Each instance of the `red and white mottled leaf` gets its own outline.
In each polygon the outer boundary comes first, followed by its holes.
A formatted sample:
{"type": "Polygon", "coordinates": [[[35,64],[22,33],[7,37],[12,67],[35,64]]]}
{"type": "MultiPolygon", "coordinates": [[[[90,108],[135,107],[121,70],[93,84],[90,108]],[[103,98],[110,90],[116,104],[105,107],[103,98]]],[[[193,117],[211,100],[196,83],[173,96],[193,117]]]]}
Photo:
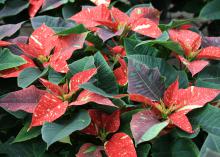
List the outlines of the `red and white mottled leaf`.
{"type": "Polygon", "coordinates": [[[114,70],[114,74],[119,85],[123,86],[127,84],[128,80],[128,74],[127,65],[124,59],[119,58],[119,60],[118,60],[121,66],[118,68],[114,70]]]}
{"type": "Polygon", "coordinates": [[[70,91],[74,91],[75,92],[79,89],[79,85],[80,85],[87,82],[96,74],[97,70],[96,68],[91,68],[93,69],[86,70],[78,73],[73,76],[70,80],[69,87],[70,91]]]}
{"type": "Polygon", "coordinates": [[[117,131],[119,129],[120,125],[120,110],[118,110],[114,111],[111,115],[102,116],[102,117],[106,117],[102,119],[103,124],[103,128],[109,133],[113,133],[117,131]]]}
{"type": "Polygon", "coordinates": [[[201,50],[199,53],[196,58],[200,59],[201,58],[212,59],[216,60],[220,60],[220,47],[210,46],[208,47],[207,47],[201,50]]]}
{"type": "Polygon", "coordinates": [[[118,110],[114,111],[111,115],[109,115],[101,111],[93,109],[91,109],[87,112],[89,112],[91,118],[91,122],[89,126],[82,131],[84,133],[92,135],[99,135],[101,129],[103,129],[107,132],[109,133],[113,133],[117,131],[119,129],[120,125],[120,111],[118,110]]]}
{"type": "Polygon", "coordinates": [[[181,129],[189,133],[193,133],[192,127],[187,117],[184,112],[185,111],[180,112],[182,111],[178,112],[176,112],[170,115],[169,118],[173,124],[180,128],[181,129]]]}
{"type": "Polygon", "coordinates": [[[105,98],[105,97],[89,91],[87,90],[83,90],[79,95],[76,100],[76,101],[73,102],[69,104],[69,106],[74,105],[78,106],[79,105],[83,105],[89,102],[95,102],[95,103],[103,105],[117,107],[107,98],[105,98]]]}
{"type": "Polygon", "coordinates": [[[151,132],[150,129],[155,126],[161,124],[161,122],[159,120],[160,116],[159,118],[152,110],[145,110],[137,113],[132,116],[132,119],[130,123],[130,126],[136,145],[143,142],[151,140],[153,138],[158,135],[161,130],[168,125],[169,122],[166,122],[162,127],[158,127],[158,129],[153,129],[151,132]]]}
{"type": "Polygon", "coordinates": [[[24,55],[19,56],[21,57],[25,60],[26,60],[27,63],[15,68],[8,69],[6,70],[0,71],[0,77],[5,78],[18,77],[21,71],[25,69],[25,68],[34,67],[36,66],[32,60],[26,56],[24,55]]]}
{"type": "Polygon", "coordinates": [[[12,43],[5,41],[0,40],[0,47],[11,45],[12,43]]]}
{"type": "Polygon", "coordinates": [[[30,5],[29,8],[29,15],[31,18],[34,17],[43,4],[44,0],[29,0],[30,5]]]}
{"type": "Polygon", "coordinates": [[[76,157],[102,157],[102,153],[100,151],[105,149],[101,146],[97,146],[90,143],[86,143],[84,144],[80,147],[80,149],[76,155],[76,157]],[[95,147],[95,150],[87,152],[91,147],[95,147]]]}
{"type": "Polygon", "coordinates": [[[119,24],[123,24],[121,25],[126,24],[129,22],[129,16],[125,13],[118,9],[114,7],[112,7],[110,11],[111,11],[111,14],[114,20],[115,21],[119,24]]]}
{"type": "Polygon", "coordinates": [[[186,66],[191,73],[192,75],[193,76],[198,73],[206,67],[209,63],[208,61],[204,60],[197,60],[190,62],[186,60],[186,59],[181,56],[176,57],[186,66]]]}
{"type": "Polygon", "coordinates": [[[40,55],[47,56],[49,55],[51,50],[54,48],[57,38],[57,36],[55,36],[55,32],[50,28],[48,27],[44,24],[43,24],[33,32],[29,39],[29,44],[27,45],[28,44],[19,43],[17,44],[21,50],[22,50],[27,54],[35,58],[39,57],[40,55]]]}
{"type": "Polygon", "coordinates": [[[0,99],[0,106],[7,109],[7,110],[14,111],[22,110],[30,113],[34,113],[33,112],[37,104],[41,97],[42,96],[47,92],[43,90],[41,90],[37,88],[33,85],[29,87],[18,91],[12,92],[7,95],[4,97],[0,99]]]}
{"type": "Polygon", "coordinates": [[[98,5],[100,6],[92,7],[91,7],[84,9],[78,13],[72,16],[70,19],[80,24],[84,24],[87,27],[94,27],[100,25],[97,21],[111,21],[111,17],[110,12],[106,6],[104,5],[98,5]]]}
{"type": "Polygon", "coordinates": [[[130,14],[130,18],[134,18],[132,19],[136,20],[140,18],[147,18],[154,22],[154,23],[158,25],[159,23],[160,15],[160,11],[152,7],[138,7],[140,8],[135,8],[130,14]]]}
{"type": "Polygon", "coordinates": [[[154,38],[159,38],[157,37],[161,36],[162,33],[158,26],[152,21],[148,19],[144,18],[141,18],[135,21],[130,24],[131,25],[131,29],[136,32],[141,34],[144,35],[154,38]]]}
{"type": "Polygon", "coordinates": [[[65,93],[64,92],[61,87],[57,85],[50,82],[49,81],[42,78],[40,78],[40,82],[50,91],[54,94],[56,94],[58,96],[63,96],[61,95],[65,93]]]}
{"type": "Polygon", "coordinates": [[[46,93],[46,94],[42,96],[40,100],[33,113],[32,117],[32,121],[30,127],[43,125],[46,122],[52,122],[62,116],[65,112],[68,106],[68,102],[64,102],[55,96],[49,93],[46,93]]]}
{"type": "Polygon", "coordinates": [[[130,101],[131,100],[137,102],[143,103],[145,105],[149,105],[154,106],[155,103],[151,100],[151,99],[139,94],[129,94],[130,101]]]}
{"type": "Polygon", "coordinates": [[[111,1],[112,0],[89,0],[92,2],[97,5],[99,5],[103,4],[108,7],[111,1]]]}
{"type": "Polygon", "coordinates": [[[170,39],[174,41],[175,42],[179,43],[183,49],[184,49],[185,53],[186,56],[193,55],[199,48],[201,44],[201,36],[198,34],[189,30],[177,30],[171,29],[173,30],[169,30],[169,33],[170,39]]]}
{"type": "Polygon", "coordinates": [[[166,106],[169,107],[173,104],[174,104],[175,100],[175,96],[177,93],[179,88],[179,84],[178,79],[170,85],[166,90],[164,93],[163,100],[166,106]]]}
{"type": "Polygon", "coordinates": [[[110,140],[106,142],[104,147],[105,149],[105,151],[108,157],[137,157],[136,151],[134,146],[133,143],[132,139],[127,134],[123,133],[115,133],[110,140]]]}
{"type": "Polygon", "coordinates": [[[89,109],[91,110],[88,110],[88,112],[91,118],[91,122],[90,125],[81,131],[82,132],[89,135],[98,135],[99,133],[99,129],[102,128],[102,115],[103,113],[101,111],[93,109],[89,109]]]}
{"type": "Polygon", "coordinates": [[[191,109],[202,107],[207,103],[211,101],[219,94],[220,94],[220,90],[208,88],[199,87],[191,86],[185,89],[179,89],[178,93],[176,94],[178,95],[176,101],[177,106],[176,107],[180,109],[181,107],[181,110],[186,109],[191,109]],[[185,107],[187,108],[184,108],[185,107]]]}

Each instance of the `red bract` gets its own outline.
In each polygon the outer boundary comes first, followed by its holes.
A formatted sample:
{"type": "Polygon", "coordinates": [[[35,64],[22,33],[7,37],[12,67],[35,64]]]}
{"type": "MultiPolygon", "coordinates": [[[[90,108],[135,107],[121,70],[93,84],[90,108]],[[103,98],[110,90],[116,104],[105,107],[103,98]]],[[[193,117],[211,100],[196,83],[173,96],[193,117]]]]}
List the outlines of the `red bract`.
{"type": "Polygon", "coordinates": [[[79,34],[72,34],[68,36],[62,37],[60,37],[56,36],[54,31],[50,28],[43,24],[33,32],[29,39],[29,43],[28,44],[18,43],[17,44],[24,52],[26,54],[32,57],[32,58],[36,58],[45,66],[46,66],[50,65],[54,70],[58,72],[65,73],[69,70],[66,61],[67,60],[71,57],[73,51],[74,51],[83,47],[83,44],[85,40],[87,33],[79,34]],[[54,47],[54,52],[51,56],[51,52],[54,47]]]}
{"type": "Polygon", "coordinates": [[[12,43],[5,41],[0,40],[0,47],[11,45],[12,43]]]}
{"type": "Polygon", "coordinates": [[[25,69],[25,68],[34,67],[36,66],[32,60],[26,56],[24,55],[19,56],[21,57],[25,60],[26,60],[27,63],[17,67],[16,68],[12,68],[5,70],[0,71],[0,77],[5,78],[18,77],[21,71],[25,69]]]}
{"type": "Polygon", "coordinates": [[[89,126],[82,131],[84,133],[92,135],[97,135],[102,139],[104,140],[109,133],[113,133],[117,131],[119,129],[120,123],[120,112],[121,111],[117,110],[110,115],[107,114],[101,111],[93,109],[91,109],[87,112],[89,112],[91,118],[91,122],[89,126]]]}
{"type": "Polygon", "coordinates": [[[168,118],[172,124],[176,125],[177,126],[183,130],[189,133],[193,133],[192,128],[186,116],[187,113],[196,108],[204,107],[203,106],[207,103],[211,101],[219,94],[220,94],[220,90],[206,88],[191,86],[185,89],[179,89],[179,83],[180,82],[176,81],[168,87],[164,94],[163,98],[164,99],[159,102],[155,102],[151,103],[153,101],[149,101],[149,98],[141,99],[132,99],[139,102],[147,103],[161,112],[161,116],[166,119],[168,118]],[[148,101],[143,101],[146,100],[148,101]]]}
{"type": "Polygon", "coordinates": [[[46,93],[40,100],[34,111],[32,118],[32,122],[30,126],[29,127],[42,125],[45,122],[51,122],[62,116],[65,112],[68,106],[68,102],[69,100],[75,92],[79,89],[79,85],[80,85],[87,82],[96,72],[96,68],[93,68],[76,74],[72,77],[69,83],[71,85],[70,86],[69,90],[65,84],[63,86],[59,86],[48,81],[44,79],[41,79],[42,84],[48,89],[50,93],[46,93]]]}
{"type": "Polygon", "coordinates": [[[132,140],[127,134],[123,133],[115,133],[110,140],[106,142],[104,147],[105,149],[105,151],[108,157],[137,157],[136,151],[132,140]]]}
{"type": "Polygon", "coordinates": [[[77,105],[75,106],[82,105],[83,105],[90,102],[94,102],[98,104],[102,104],[103,105],[117,107],[107,98],[105,98],[105,97],[89,91],[87,90],[83,90],[79,95],[76,100],[77,101],[75,101],[69,104],[71,105],[69,106],[73,105],[77,105]]]}
{"type": "Polygon", "coordinates": [[[127,84],[128,80],[128,76],[127,65],[124,59],[119,58],[118,60],[120,64],[120,67],[114,70],[114,74],[119,85],[123,86],[127,84]]]}
{"type": "Polygon", "coordinates": [[[207,59],[212,59],[219,60],[220,58],[220,47],[218,47],[210,46],[203,49],[199,49],[199,48],[201,45],[201,36],[198,34],[189,30],[169,30],[169,34],[171,39],[172,40],[180,44],[180,45],[184,50],[185,55],[187,59],[181,56],[177,56],[177,57],[189,70],[192,74],[192,76],[193,76],[199,72],[210,63],[208,61],[204,60],[197,60],[202,58],[207,59]]]}
{"type": "Polygon", "coordinates": [[[38,104],[35,109],[32,117],[32,121],[30,127],[43,125],[46,122],[52,122],[63,115],[65,112],[68,106],[68,102],[67,101],[63,102],[62,100],[55,96],[49,93],[46,93],[46,94],[42,96],[38,104]]]}
{"type": "Polygon", "coordinates": [[[29,15],[31,18],[34,17],[43,4],[44,2],[44,0],[29,0],[30,5],[29,8],[29,15]]]}
{"type": "Polygon", "coordinates": [[[119,9],[113,7],[110,11],[105,5],[101,5],[99,6],[85,9],[70,18],[78,23],[82,23],[87,27],[94,27],[100,25],[101,25],[105,26],[114,31],[119,31],[117,30],[126,29],[123,31],[131,30],[150,37],[155,38],[159,37],[161,35],[161,31],[158,27],[156,23],[148,19],[146,14],[143,15],[146,17],[139,16],[135,14],[136,10],[130,14],[133,15],[130,17],[126,14],[119,10],[119,9]],[[97,16],[97,14],[99,10],[99,14],[97,16]]]}
{"type": "Polygon", "coordinates": [[[88,28],[92,28],[96,26],[100,25],[99,21],[111,21],[111,17],[110,13],[108,9],[105,5],[100,5],[96,7],[91,7],[84,9],[80,12],[72,16],[70,19],[73,20],[78,23],[83,24],[88,28]]]}

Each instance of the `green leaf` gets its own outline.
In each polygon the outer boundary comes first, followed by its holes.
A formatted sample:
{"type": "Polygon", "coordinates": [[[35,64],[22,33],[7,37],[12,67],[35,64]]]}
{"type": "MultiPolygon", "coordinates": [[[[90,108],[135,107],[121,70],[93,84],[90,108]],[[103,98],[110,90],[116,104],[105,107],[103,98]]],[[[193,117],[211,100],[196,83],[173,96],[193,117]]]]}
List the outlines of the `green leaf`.
{"type": "Polygon", "coordinates": [[[26,61],[22,58],[18,56],[13,54],[9,49],[3,48],[5,49],[0,49],[0,70],[3,70],[11,68],[17,67],[26,63],[26,61]]]}
{"type": "Polygon", "coordinates": [[[57,72],[51,68],[49,69],[48,78],[49,82],[51,82],[55,84],[59,84],[60,83],[64,80],[64,76],[61,74],[57,72]]]}
{"type": "Polygon", "coordinates": [[[79,72],[93,68],[95,68],[94,59],[94,57],[92,56],[87,56],[89,57],[85,57],[76,61],[75,61],[72,63],[68,65],[71,73],[73,75],[79,72]]]}
{"type": "Polygon", "coordinates": [[[28,126],[29,128],[30,123],[26,123],[22,129],[21,129],[16,137],[13,141],[13,143],[21,142],[29,140],[34,138],[40,135],[41,131],[40,133],[40,127],[35,127],[28,131],[28,126]]]}
{"type": "Polygon", "coordinates": [[[138,143],[143,143],[141,142],[149,141],[156,137],[169,123],[169,121],[163,121],[165,122],[161,122],[156,124],[149,128],[150,129],[146,131],[141,138],[141,141],[138,141],[138,143]]]}
{"type": "Polygon", "coordinates": [[[73,5],[68,3],[66,4],[62,7],[62,12],[63,18],[67,19],[71,17],[75,14],[80,11],[81,8],[78,7],[78,5],[73,5]]]}
{"type": "Polygon", "coordinates": [[[220,156],[220,136],[216,136],[210,133],[209,133],[200,151],[200,157],[208,157],[207,154],[209,150],[210,152],[210,150],[215,152],[218,153],[219,153],[218,155],[220,156]]]}
{"type": "Polygon", "coordinates": [[[60,124],[58,123],[45,123],[42,128],[41,131],[43,140],[47,143],[47,148],[52,144],[62,139],[67,136],[68,136],[75,131],[84,129],[86,127],[89,125],[91,120],[89,115],[87,112],[87,111],[82,110],[77,113],[75,113],[73,117],[69,120],[65,122],[60,124]]]}
{"type": "Polygon", "coordinates": [[[69,2],[67,1],[69,0],[48,0],[46,1],[45,1],[42,7],[41,12],[47,11],[50,10],[57,8],[62,5],[69,2]]]}
{"type": "Polygon", "coordinates": [[[5,17],[17,15],[18,14],[25,9],[28,8],[29,4],[28,1],[22,0],[19,1],[19,4],[17,0],[7,0],[4,6],[0,11],[0,19],[5,17]]]}
{"type": "Polygon", "coordinates": [[[140,157],[147,157],[150,152],[151,146],[151,145],[147,143],[142,143],[144,144],[139,144],[136,150],[137,152],[137,156],[140,157]]]}
{"type": "Polygon", "coordinates": [[[6,154],[7,156],[8,157],[44,157],[44,156],[46,149],[46,144],[41,141],[37,141],[35,140],[33,141],[21,143],[10,144],[9,142],[1,144],[0,145],[0,154],[6,154]]]}
{"type": "Polygon", "coordinates": [[[87,83],[83,83],[85,84],[80,85],[80,88],[88,90],[92,92],[103,96],[106,97],[112,98],[115,94],[111,94],[107,93],[93,84],[89,82],[87,83]]]}
{"type": "Polygon", "coordinates": [[[206,106],[200,109],[195,110],[194,112],[190,114],[190,118],[192,123],[197,125],[201,127],[205,131],[214,135],[220,136],[220,109],[216,107],[209,105],[206,106]]]}
{"type": "Polygon", "coordinates": [[[86,36],[86,40],[94,44],[94,46],[98,49],[102,49],[103,43],[102,39],[101,39],[97,36],[92,33],[88,33],[87,38],[86,36]]]}
{"type": "Polygon", "coordinates": [[[63,30],[67,30],[65,29],[70,28],[74,26],[75,24],[71,21],[67,21],[59,17],[45,16],[38,16],[36,17],[35,17],[31,19],[31,23],[33,28],[36,29],[42,25],[43,23],[47,25],[47,26],[52,28],[56,31],[58,32],[63,30]]]}
{"type": "Polygon", "coordinates": [[[172,136],[168,135],[158,138],[153,144],[152,149],[152,157],[189,157],[199,157],[199,151],[197,147],[190,139],[178,138],[173,138],[172,136]]]}
{"type": "Polygon", "coordinates": [[[49,68],[44,69],[42,72],[37,68],[33,67],[35,68],[31,67],[33,68],[27,68],[22,71],[19,75],[17,79],[18,86],[22,88],[25,88],[29,86],[30,85],[39,78],[43,76],[47,73],[48,69],[49,68]]]}
{"type": "Polygon", "coordinates": [[[140,43],[138,41],[126,38],[127,39],[124,39],[125,50],[126,50],[127,55],[135,55],[139,54],[144,55],[156,56],[157,52],[158,52],[157,49],[154,48],[146,45],[144,45],[136,46],[140,43]]]}
{"type": "Polygon", "coordinates": [[[194,18],[192,19],[179,19],[181,20],[177,19],[179,20],[175,19],[173,20],[167,24],[160,24],[159,27],[162,31],[165,31],[171,29],[177,28],[181,26],[186,24],[190,24],[195,21],[199,21],[199,19],[194,18]]]}
{"type": "Polygon", "coordinates": [[[202,71],[198,74],[196,82],[196,85],[202,87],[211,88],[220,89],[220,64],[216,64],[218,65],[212,65],[207,67],[202,71]]]}
{"type": "Polygon", "coordinates": [[[4,4],[6,0],[0,0],[0,4],[4,4]]]}
{"type": "Polygon", "coordinates": [[[118,94],[118,86],[113,72],[104,58],[100,52],[97,52],[94,57],[95,61],[95,64],[97,68],[97,75],[96,75],[98,80],[96,85],[107,93],[114,94],[118,94]]]}
{"type": "Polygon", "coordinates": [[[67,29],[56,33],[57,35],[62,36],[66,36],[72,34],[80,34],[88,31],[87,30],[82,24],[80,24],[75,26],[71,28],[69,28],[67,29]]]}
{"type": "Polygon", "coordinates": [[[218,0],[214,0],[212,1],[211,1],[204,6],[200,12],[200,13],[199,17],[202,18],[204,18],[210,20],[215,20],[220,19],[220,9],[219,11],[220,1],[218,0]]]}

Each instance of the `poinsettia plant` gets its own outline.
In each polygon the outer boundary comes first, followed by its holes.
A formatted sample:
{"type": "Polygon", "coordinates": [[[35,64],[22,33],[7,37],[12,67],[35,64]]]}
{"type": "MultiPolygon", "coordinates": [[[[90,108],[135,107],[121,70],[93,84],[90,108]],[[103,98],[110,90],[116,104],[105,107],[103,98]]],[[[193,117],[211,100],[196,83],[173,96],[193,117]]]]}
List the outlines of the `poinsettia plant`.
{"type": "MultiPolygon", "coordinates": [[[[184,8],[180,2],[148,1],[102,0],[18,0],[0,0],[0,16],[1,20],[0,35],[0,156],[45,157],[67,156],[86,157],[170,157],[176,156],[199,157],[220,156],[218,145],[220,141],[220,123],[219,119],[220,111],[219,107],[220,103],[220,38],[209,34],[213,23],[209,19],[214,20],[219,19],[220,15],[215,6],[219,5],[219,1],[201,2],[202,9],[188,11],[196,18],[187,18],[184,11],[176,20],[169,17],[177,16],[174,12],[176,8],[184,8]]],[[[188,6],[198,2],[193,0],[188,6]]]]}

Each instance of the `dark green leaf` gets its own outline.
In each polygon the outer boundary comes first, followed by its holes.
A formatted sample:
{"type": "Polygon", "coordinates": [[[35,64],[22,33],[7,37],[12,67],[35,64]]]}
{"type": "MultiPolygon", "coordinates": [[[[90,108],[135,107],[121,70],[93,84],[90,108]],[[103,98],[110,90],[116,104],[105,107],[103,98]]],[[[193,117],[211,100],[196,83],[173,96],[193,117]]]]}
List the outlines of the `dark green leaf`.
{"type": "Polygon", "coordinates": [[[193,112],[191,116],[190,115],[192,123],[197,125],[201,127],[205,131],[214,135],[220,136],[220,109],[216,107],[209,105],[206,106],[193,112]]]}
{"type": "Polygon", "coordinates": [[[77,113],[74,113],[74,116],[69,120],[64,123],[61,124],[57,123],[45,123],[42,128],[41,131],[43,140],[47,143],[47,148],[52,144],[68,136],[75,131],[84,129],[86,127],[89,125],[91,120],[89,115],[86,111],[82,110],[77,113]]]}
{"type": "Polygon", "coordinates": [[[51,68],[49,69],[48,78],[49,82],[51,82],[55,84],[58,84],[62,82],[64,78],[65,77],[61,74],[57,72],[51,68]]]}
{"type": "Polygon", "coordinates": [[[136,54],[147,55],[156,56],[157,52],[157,49],[154,48],[149,46],[144,45],[136,46],[140,43],[138,41],[130,39],[128,39],[128,38],[124,40],[125,49],[127,54],[128,55],[138,55],[136,54]]]}
{"type": "Polygon", "coordinates": [[[98,80],[97,83],[97,87],[101,88],[103,90],[107,93],[116,94],[118,93],[118,86],[114,75],[113,72],[104,58],[100,52],[97,52],[94,57],[95,61],[95,64],[98,70],[97,71],[97,75],[96,75],[98,80]]]}
{"type": "Polygon", "coordinates": [[[40,127],[35,127],[28,131],[28,126],[29,128],[30,123],[26,123],[22,129],[20,131],[16,137],[13,141],[13,143],[21,142],[29,140],[34,138],[40,135],[41,131],[40,133],[40,127]]]}
{"type": "Polygon", "coordinates": [[[77,25],[71,28],[55,33],[60,36],[66,36],[72,34],[80,34],[88,31],[86,29],[82,24],[78,24],[80,25],[77,25]]]}
{"type": "Polygon", "coordinates": [[[220,156],[220,137],[218,136],[216,136],[210,133],[210,135],[209,133],[200,151],[200,156],[203,157],[208,157],[207,155],[208,151],[207,153],[208,149],[210,152],[210,150],[215,152],[218,153],[219,153],[218,155],[220,156]]]}
{"type": "Polygon", "coordinates": [[[150,152],[151,146],[151,145],[147,143],[142,143],[144,144],[139,144],[136,150],[137,152],[137,156],[140,157],[147,157],[150,152]]]}
{"type": "Polygon", "coordinates": [[[18,56],[13,54],[10,50],[5,48],[6,49],[0,49],[0,70],[3,70],[11,68],[17,67],[26,63],[26,61],[22,58],[18,56]]]}
{"type": "Polygon", "coordinates": [[[212,65],[205,68],[204,70],[199,73],[197,78],[196,85],[198,86],[210,88],[220,89],[220,64],[216,65],[212,65]]]}
{"type": "Polygon", "coordinates": [[[220,1],[218,0],[214,0],[212,1],[211,1],[204,6],[201,11],[199,16],[200,18],[204,18],[210,20],[215,20],[220,19],[220,11],[219,9],[220,5],[220,1]]]}
{"type": "Polygon", "coordinates": [[[182,138],[172,138],[171,136],[167,135],[159,138],[155,141],[152,147],[152,157],[189,157],[199,157],[199,151],[197,147],[191,140],[182,138]]]}
{"type": "Polygon", "coordinates": [[[70,21],[66,21],[63,19],[59,17],[45,16],[38,16],[36,17],[35,17],[31,19],[31,23],[33,28],[36,29],[42,25],[43,23],[47,25],[47,26],[52,28],[56,31],[61,31],[66,29],[69,28],[73,27],[75,25],[74,23],[70,21]]]}
{"type": "Polygon", "coordinates": [[[38,79],[46,74],[48,70],[48,68],[47,68],[42,71],[41,71],[37,68],[33,67],[35,68],[27,68],[22,71],[19,75],[17,79],[18,86],[22,88],[25,88],[32,84],[32,83],[38,79]]]}
{"type": "Polygon", "coordinates": [[[76,61],[75,61],[72,63],[68,65],[71,73],[73,74],[71,75],[73,75],[79,72],[93,68],[95,68],[94,59],[94,57],[92,56],[88,56],[90,57],[85,57],[76,61]]]}
{"type": "Polygon", "coordinates": [[[28,8],[29,4],[28,1],[22,0],[19,1],[19,4],[17,0],[7,0],[4,6],[0,11],[0,19],[4,17],[6,17],[16,15],[25,9],[28,8]]]}

